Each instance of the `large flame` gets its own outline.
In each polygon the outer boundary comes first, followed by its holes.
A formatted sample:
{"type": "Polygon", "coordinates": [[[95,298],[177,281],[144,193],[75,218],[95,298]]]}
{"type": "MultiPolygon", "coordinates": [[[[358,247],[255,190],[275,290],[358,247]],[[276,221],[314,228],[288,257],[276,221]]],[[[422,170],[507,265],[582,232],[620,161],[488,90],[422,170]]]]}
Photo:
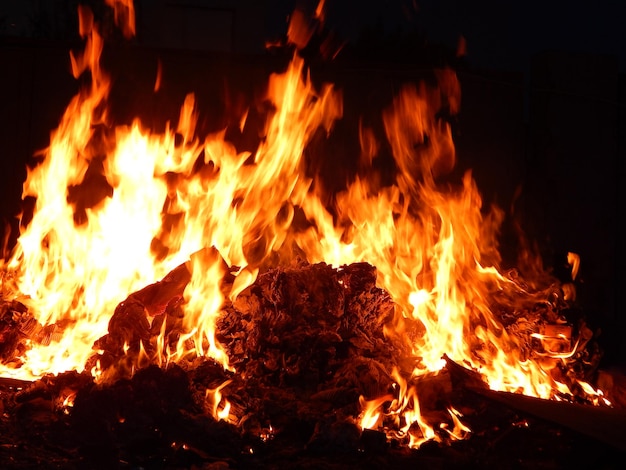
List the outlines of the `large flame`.
{"type": "MultiPolygon", "coordinates": [[[[438,115],[443,108],[455,113],[460,99],[460,87],[452,70],[439,71],[437,86],[406,86],[383,114],[385,136],[397,168],[396,183],[382,188],[365,170],[336,197],[334,207],[327,206],[304,171],[305,147],[320,128],[328,134],[343,112],[341,94],[328,84],[319,90],[311,84],[303,59],[296,54],[285,72],[270,76],[267,97],[273,107],[256,152],[240,152],[219,133],[201,139],[195,132],[197,116],[193,94],[184,101],[177,124],[158,135],[138,122],[116,127],[109,121],[106,104],[111,84],[98,62],[104,44],[90,10],[80,8],[80,31],[86,42],[84,53],[71,56],[74,76],[91,73],[90,85],[71,100],[38,166],[28,172],[22,195],[36,198],[33,218],[23,229],[5,269],[12,274],[13,284],[5,280],[3,296],[23,301],[44,325],[55,325],[57,332],[50,345],[33,343],[22,358],[21,368],[1,366],[0,374],[27,379],[84,368],[95,341],[105,334],[112,311],[129,294],[157,281],[184,262],[192,275],[185,291],[185,334],[174,348],[159,351],[159,363],[177,361],[189,354],[213,357],[228,368],[228,358],[213,335],[225,296],[233,298],[254,281],[261,267],[275,259],[287,260],[295,248],[311,262],[324,261],[335,266],[364,261],[377,267],[379,285],[390,293],[398,306],[396,319],[385,327],[387,335],[405,343],[413,353],[415,377],[441,370],[446,355],[481,372],[491,388],[548,398],[568,390],[550,371],[568,356],[562,351],[540,359],[528,357],[518,339],[508,334],[492,310],[494,295],[524,302],[533,296],[518,283],[498,270],[498,231],[503,215],[497,208],[485,212],[472,173],[466,173],[458,186],[441,183],[456,163],[450,126],[438,115]],[[292,229],[295,211],[302,211],[309,222],[308,229],[292,229]],[[221,281],[227,271],[236,275],[230,291],[225,291],[221,281]]],[[[393,372],[400,389],[399,397],[364,397],[363,427],[377,424],[383,403],[391,401],[390,413],[405,413],[403,422],[414,446],[434,435],[431,426],[421,418],[416,394],[399,373],[393,372]]],[[[361,126],[361,168],[367,170],[381,146],[371,130],[361,126]]],[[[134,34],[133,2],[109,0],[126,35],[134,34]]],[[[467,433],[456,412],[450,409],[454,425],[451,435],[467,433]]],[[[215,414],[221,398],[217,388],[212,403],[215,414]]]]}

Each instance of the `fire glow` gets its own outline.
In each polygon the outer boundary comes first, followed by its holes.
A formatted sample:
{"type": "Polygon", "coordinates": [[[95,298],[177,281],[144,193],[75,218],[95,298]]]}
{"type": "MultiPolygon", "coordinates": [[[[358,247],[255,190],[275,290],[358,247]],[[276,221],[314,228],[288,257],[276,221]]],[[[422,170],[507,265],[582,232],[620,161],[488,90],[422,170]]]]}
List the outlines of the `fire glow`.
{"type": "MultiPolygon", "coordinates": [[[[492,306],[521,310],[535,302],[547,302],[549,293],[499,271],[498,236],[503,214],[497,207],[485,212],[472,173],[466,173],[458,186],[445,185],[439,180],[456,165],[450,125],[438,116],[442,109],[457,113],[461,89],[453,70],[439,70],[437,85],[407,85],[383,113],[384,132],[398,171],[395,184],[380,188],[371,164],[381,146],[371,128],[360,128],[362,173],[335,197],[335,207],[327,208],[315,182],[304,172],[304,151],[316,132],[330,133],[343,115],[342,94],[331,85],[314,88],[304,61],[296,52],[286,71],[270,75],[266,99],[274,106],[255,153],[240,152],[225,139],[225,132],[203,137],[196,136],[197,111],[193,94],[186,97],[176,124],[157,135],[137,120],[128,126],[116,126],[106,113],[111,80],[99,64],[104,43],[90,10],[79,9],[80,34],[86,40],[84,51],[71,57],[74,78],[90,73],[90,85],[71,100],[38,166],[29,169],[22,196],[36,198],[32,220],[24,226],[11,256],[3,262],[2,297],[24,303],[42,325],[54,326],[48,342],[32,341],[17,362],[0,364],[0,375],[28,380],[72,370],[83,371],[94,354],[93,344],[105,334],[113,311],[128,295],[160,280],[183,264],[190,275],[182,300],[185,332],[174,345],[165,341],[165,322],[153,348],[140,344],[139,362],[107,368],[98,362],[91,371],[99,383],[152,363],[163,367],[193,357],[209,357],[236,373],[214,333],[225,299],[233,300],[257,279],[259,272],[277,259],[286,264],[297,251],[310,263],[325,263],[338,267],[363,261],[377,267],[377,284],[391,295],[397,308],[392,320],[384,325],[385,337],[406,346],[412,369],[388,371],[396,383],[396,394],[361,398],[362,414],[356,417],[362,428],[392,427],[414,447],[439,436],[433,428],[442,428],[454,439],[464,439],[470,431],[457,410],[449,408],[450,424],[428,422],[420,412],[419,392],[410,384],[441,371],[447,357],[479,372],[490,388],[547,399],[561,399],[574,394],[562,372],[580,345],[562,331],[533,332],[531,336],[542,344],[542,353],[532,354],[504,328],[492,306]],[[73,196],[100,169],[109,192],[88,204],[73,196]],[[297,211],[303,213],[309,226],[295,230],[292,224],[297,211]],[[221,281],[226,275],[235,275],[229,291],[224,291],[221,281]]],[[[207,411],[217,419],[238,421],[223,393],[229,381],[207,392],[207,411]]],[[[134,34],[133,2],[108,0],[126,37],[134,34]]],[[[589,396],[599,394],[588,383],[574,382],[589,396]]],[[[572,253],[568,257],[575,278],[580,260],[572,253]]]]}

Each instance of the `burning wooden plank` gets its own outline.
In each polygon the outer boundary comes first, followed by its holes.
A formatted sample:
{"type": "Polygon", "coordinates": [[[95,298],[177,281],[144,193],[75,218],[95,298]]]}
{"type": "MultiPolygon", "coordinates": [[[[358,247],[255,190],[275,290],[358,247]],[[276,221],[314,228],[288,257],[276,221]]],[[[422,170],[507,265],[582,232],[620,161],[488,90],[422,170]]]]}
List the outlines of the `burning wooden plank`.
{"type": "MultiPolygon", "coordinates": [[[[626,410],[610,407],[606,405],[596,406],[559,400],[546,400],[521,394],[491,390],[481,378],[479,374],[454,362],[450,358],[446,358],[448,368],[451,372],[457,386],[464,387],[489,399],[497,401],[513,408],[535,416],[561,425],[610,445],[622,451],[626,450],[626,410]]],[[[598,385],[606,385],[600,381],[598,385]]]]}
{"type": "Polygon", "coordinates": [[[482,388],[473,387],[472,390],[481,395],[542,419],[551,421],[613,446],[621,451],[626,451],[626,412],[613,408],[585,405],[561,401],[546,400],[508,392],[500,392],[482,388]]]}

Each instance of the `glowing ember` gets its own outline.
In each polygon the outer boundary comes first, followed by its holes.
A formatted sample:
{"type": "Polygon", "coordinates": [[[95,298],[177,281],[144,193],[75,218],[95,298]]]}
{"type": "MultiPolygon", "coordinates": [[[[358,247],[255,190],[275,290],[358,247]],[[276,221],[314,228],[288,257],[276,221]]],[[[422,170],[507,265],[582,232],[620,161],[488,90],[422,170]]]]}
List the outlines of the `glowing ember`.
{"type": "MultiPolygon", "coordinates": [[[[398,308],[392,320],[383,326],[388,339],[406,346],[412,366],[410,372],[389,371],[397,386],[394,394],[362,398],[361,428],[378,428],[391,419],[397,435],[408,437],[410,447],[438,437],[435,427],[445,430],[453,439],[464,439],[470,432],[458,411],[449,409],[450,424],[428,422],[421,414],[416,381],[442,370],[445,355],[480,372],[490,388],[546,398],[574,395],[561,371],[580,347],[567,325],[517,336],[504,326],[503,313],[511,314],[520,326],[533,304],[543,303],[557,314],[557,303],[548,287],[532,288],[516,277],[499,271],[498,231],[503,215],[496,207],[484,215],[480,194],[470,173],[464,175],[459,186],[441,184],[456,162],[450,126],[438,115],[458,111],[461,90],[453,70],[439,70],[437,86],[406,86],[383,113],[384,131],[398,170],[395,184],[380,188],[372,164],[380,145],[372,130],[361,126],[362,171],[329,208],[303,169],[304,152],[316,131],[330,132],[343,113],[341,94],[328,84],[317,90],[309,79],[303,58],[296,53],[286,71],[270,76],[266,99],[274,106],[255,153],[240,152],[220,134],[198,137],[195,131],[197,116],[193,94],[185,98],[176,127],[157,135],[137,120],[130,126],[114,126],[106,111],[111,82],[98,63],[104,44],[90,10],[80,8],[80,34],[86,40],[84,53],[71,56],[75,78],[89,71],[92,84],[72,99],[38,166],[28,172],[22,195],[37,198],[33,218],[21,233],[11,257],[4,262],[2,298],[26,305],[42,326],[53,326],[55,333],[45,342],[30,340],[18,363],[1,365],[0,375],[28,379],[85,368],[95,342],[105,334],[113,311],[128,295],[160,280],[183,264],[190,276],[181,297],[184,330],[175,345],[166,341],[164,321],[154,351],[143,343],[122,345],[125,353],[138,347],[137,363],[127,365],[132,371],[152,362],[162,366],[191,357],[212,357],[230,371],[229,357],[214,336],[225,299],[233,300],[256,280],[261,269],[279,260],[287,265],[296,251],[312,263],[325,262],[336,267],[364,261],[376,267],[379,287],[389,292],[398,308]],[[102,195],[86,200],[80,189],[95,175],[105,183],[102,195]],[[291,226],[298,210],[310,224],[304,229],[291,226]],[[540,342],[540,353],[528,352],[527,338],[540,342]],[[222,282],[226,275],[234,276],[231,283],[222,282]]],[[[230,381],[207,393],[207,406],[215,418],[236,421],[221,391],[230,381]]],[[[107,0],[127,38],[134,34],[133,2],[107,0]]],[[[305,45],[312,32],[297,29],[303,15],[294,15],[289,31],[292,40],[305,45]]],[[[98,362],[91,371],[100,383],[113,376],[98,362]]],[[[598,402],[603,397],[585,382],[575,384],[598,402]]],[[[577,255],[568,254],[574,279],[580,265],[577,255]]],[[[163,312],[147,312],[148,323],[163,312]]],[[[73,397],[68,395],[62,406],[70,408],[73,397]]],[[[160,68],[154,90],[160,88],[160,68]]],[[[322,20],[322,3],[315,15],[322,20]]]]}

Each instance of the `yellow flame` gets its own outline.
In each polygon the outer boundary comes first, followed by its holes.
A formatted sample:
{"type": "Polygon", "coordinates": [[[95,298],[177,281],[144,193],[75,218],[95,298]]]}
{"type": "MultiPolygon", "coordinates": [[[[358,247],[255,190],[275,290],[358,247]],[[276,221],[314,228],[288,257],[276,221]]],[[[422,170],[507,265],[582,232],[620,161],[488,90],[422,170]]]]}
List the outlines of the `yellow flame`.
{"type": "Polygon", "coordinates": [[[359,422],[361,429],[377,429],[382,413],[381,407],[387,402],[394,398],[390,395],[383,395],[385,396],[378,397],[371,400],[366,400],[364,396],[360,396],[359,400],[362,410],[359,418],[359,422]]]}
{"type": "Polygon", "coordinates": [[[206,389],[206,401],[212,416],[217,420],[233,421],[235,419],[230,416],[231,403],[225,399],[223,400],[221,390],[231,383],[233,380],[227,380],[219,386],[214,389],[206,389]],[[219,406],[223,401],[224,403],[221,410],[219,406]]]}
{"type": "Polygon", "coordinates": [[[576,280],[576,278],[578,274],[580,263],[580,258],[578,254],[572,252],[568,252],[567,255],[567,260],[572,269],[571,274],[572,280],[576,280]]]}
{"type": "Polygon", "coordinates": [[[452,407],[449,407],[448,411],[453,421],[453,429],[451,430],[444,428],[454,440],[462,440],[467,438],[467,436],[471,431],[471,429],[461,422],[462,415],[459,411],[452,407]]]}

